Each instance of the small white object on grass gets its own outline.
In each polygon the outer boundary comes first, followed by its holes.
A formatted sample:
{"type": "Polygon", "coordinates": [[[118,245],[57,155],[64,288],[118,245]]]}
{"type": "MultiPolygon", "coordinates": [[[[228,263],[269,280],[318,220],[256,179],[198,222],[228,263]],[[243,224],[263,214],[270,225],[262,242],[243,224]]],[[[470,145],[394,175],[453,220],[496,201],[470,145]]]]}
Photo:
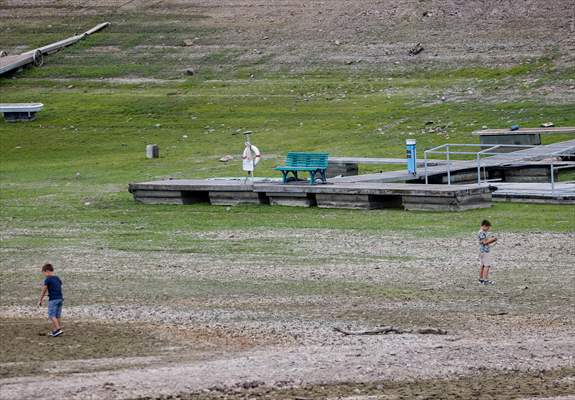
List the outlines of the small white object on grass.
{"type": "Polygon", "coordinates": [[[156,144],[151,144],[146,146],[146,156],[148,159],[159,158],[159,146],[156,144]]]}

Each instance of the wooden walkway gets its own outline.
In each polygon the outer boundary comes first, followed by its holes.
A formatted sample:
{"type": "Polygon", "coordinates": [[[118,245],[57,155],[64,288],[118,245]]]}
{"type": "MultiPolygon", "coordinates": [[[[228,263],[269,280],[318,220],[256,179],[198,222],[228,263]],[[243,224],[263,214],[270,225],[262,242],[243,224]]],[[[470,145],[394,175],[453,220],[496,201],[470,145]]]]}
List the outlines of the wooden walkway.
{"type": "MultiPolygon", "coordinates": [[[[486,157],[481,159],[481,168],[503,167],[509,165],[516,165],[529,160],[540,160],[558,155],[562,153],[575,153],[575,139],[567,141],[559,142],[547,145],[543,145],[530,148],[509,153],[502,153],[497,155],[486,157]]],[[[412,175],[405,171],[395,171],[354,176],[350,176],[330,179],[332,183],[373,182],[383,183],[402,182],[422,182],[425,178],[425,172],[420,168],[417,175],[412,175]]],[[[470,171],[476,174],[477,168],[477,160],[472,160],[464,161],[463,160],[449,162],[449,167],[450,173],[454,175],[461,172],[470,171]]],[[[447,175],[448,168],[447,164],[428,167],[428,178],[447,175]]]]}
{"type": "Polygon", "coordinates": [[[387,184],[369,183],[348,183],[315,185],[299,182],[284,184],[277,182],[247,183],[243,180],[165,180],[130,184],[129,189],[136,201],[147,204],[183,204],[208,203],[215,205],[260,204],[308,207],[367,209],[390,208],[403,208],[409,210],[425,210],[458,211],[475,208],[482,208],[491,206],[491,190],[488,185],[452,185],[387,184]]]}
{"type": "Polygon", "coordinates": [[[103,29],[110,25],[109,21],[97,25],[91,29],[85,32],[54,43],[49,44],[18,55],[11,55],[3,57],[0,57],[0,75],[1,75],[20,68],[29,64],[36,63],[40,66],[43,62],[43,55],[51,54],[58,51],[79,41],[90,35],[103,29]]]}
{"type": "MultiPolygon", "coordinates": [[[[329,156],[329,162],[342,163],[358,164],[381,165],[389,164],[390,165],[407,165],[407,159],[403,158],[378,158],[356,157],[335,157],[329,156]]],[[[439,160],[433,160],[428,164],[432,166],[441,164],[445,164],[445,161],[439,160]]],[[[417,160],[417,165],[421,166],[425,165],[423,160],[417,160]]]]}
{"type": "MultiPolygon", "coordinates": [[[[243,179],[183,180],[164,180],[129,184],[129,189],[136,201],[147,204],[180,204],[209,203],[215,205],[264,204],[307,207],[371,209],[390,208],[403,208],[409,210],[460,211],[468,209],[489,207],[494,196],[503,201],[513,198],[534,202],[538,195],[540,201],[571,204],[571,186],[557,185],[557,190],[550,198],[543,188],[549,188],[549,184],[518,184],[514,186],[494,183],[488,184],[460,184],[456,185],[434,184],[422,185],[423,175],[413,176],[403,171],[395,171],[376,174],[354,176],[330,179],[327,184],[313,185],[298,181],[285,184],[277,182],[247,182],[243,179]],[[412,181],[416,183],[402,183],[412,181]]],[[[575,153],[575,140],[571,140],[509,153],[500,154],[483,159],[482,166],[493,167],[531,165],[525,160],[542,160],[563,153],[575,153]]],[[[453,174],[469,171],[477,171],[476,161],[454,161],[449,165],[453,174]]],[[[447,165],[437,165],[428,168],[429,175],[443,177],[447,174],[447,165]]]]}
{"type": "Polygon", "coordinates": [[[492,193],[493,201],[508,202],[534,203],[545,204],[575,204],[575,183],[556,183],[553,191],[550,183],[495,183],[492,185],[498,189],[492,193]]]}
{"type": "Polygon", "coordinates": [[[575,134],[575,127],[551,127],[547,128],[541,127],[536,128],[520,128],[516,130],[504,129],[487,129],[474,131],[472,134],[478,136],[489,136],[496,135],[494,136],[505,135],[514,135],[537,134],[575,134]]]}
{"type": "Polygon", "coordinates": [[[0,57],[0,75],[15,69],[22,67],[26,65],[34,62],[34,54],[29,54],[25,53],[23,54],[15,55],[11,55],[3,57],[0,57]]]}

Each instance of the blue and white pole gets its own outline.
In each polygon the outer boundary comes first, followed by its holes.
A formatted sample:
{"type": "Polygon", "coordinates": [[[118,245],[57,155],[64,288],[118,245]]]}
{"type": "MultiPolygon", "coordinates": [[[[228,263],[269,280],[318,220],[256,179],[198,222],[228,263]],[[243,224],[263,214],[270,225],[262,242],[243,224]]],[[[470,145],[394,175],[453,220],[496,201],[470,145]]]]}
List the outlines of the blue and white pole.
{"type": "Polygon", "coordinates": [[[406,149],[407,165],[408,173],[415,175],[417,174],[416,167],[417,163],[416,158],[416,140],[414,139],[407,139],[406,142],[406,149]]]}

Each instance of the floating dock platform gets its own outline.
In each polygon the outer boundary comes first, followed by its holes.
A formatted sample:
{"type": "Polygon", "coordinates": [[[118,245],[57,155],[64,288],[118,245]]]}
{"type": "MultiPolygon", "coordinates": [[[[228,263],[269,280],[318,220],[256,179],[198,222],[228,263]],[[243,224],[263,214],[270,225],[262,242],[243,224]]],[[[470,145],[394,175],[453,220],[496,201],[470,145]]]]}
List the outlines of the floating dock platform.
{"type": "MultiPolygon", "coordinates": [[[[283,184],[279,182],[262,181],[248,182],[244,179],[167,180],[129,184],[129,189],[136,201],[147,204],[184,204],[207,203],[215,205],[262,204],[288,206],[355,209],[373,209],[400,208],[408,210],[455,211],[490,207],[492,200],[565,204],[573,204],[573,189],[558,184],[556,190],[545,189],[550,185],[543,183],[553,179],[549,166],[554,163],[564,168],[573,168],[572,161],[556,159],[561,155],[571,157],[575,149],[575,139],[551,144],[539,146],[504,154],[498,154],[481,160],[482,178],[493,182],[477,184],[478,164],[474,160],[452,161],[447,164],[439,162],[427,167],[428,184],[424,184],[425,176],[421,174],[412,175],[406,171],[394,171],[375,174],[355,175],[332,178],[325,184],[313,185],[300,181],[283,184]],[[451,184],[445,185],[449,173],[451,184]],[[523,183],[512,185],[514,181],[523,183]],[[504,181],[497,184],[493,181],[504,181]]],[[[384,159],[337,158],[344,164],[350,162],[388,162],[384,159]]]]}
{"type": "Polygon", "coordinates": [[[555,183],[553,187],[548,183],[506,183],[492,183],[496,190],[493,194],[493,201],[504,202],[534,203],[541,204],[568,204],[575,205],[575,182],[555,183]]]}
{"type": "Polygon", "coordinates": [[[185,204],[208,203],[215,205],[263,204],[289,206],[354,209],[369,209],[402,208],[408,210],[443,211],[460,211],[470,209],[491,207],[491,187],[487,185],[440,185],[365,183],[331,183],[320,185],[310,185],[304,182],[284,184],[273,182],[247,183],[243,180],[163,180],[130,184],[129,189],[136,201],[147,204],[185,204]]]}

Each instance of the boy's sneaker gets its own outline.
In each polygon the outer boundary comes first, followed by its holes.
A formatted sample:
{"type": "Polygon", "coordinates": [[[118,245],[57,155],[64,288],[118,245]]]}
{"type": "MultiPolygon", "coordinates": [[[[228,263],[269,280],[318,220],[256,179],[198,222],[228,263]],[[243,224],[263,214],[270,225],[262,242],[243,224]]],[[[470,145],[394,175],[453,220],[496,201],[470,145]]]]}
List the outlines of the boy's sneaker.
{"type": "Polygon", "coordinates": [[[55,337],[59,336],[64,332],[60,329],[59,329],[55,331],[52,331],[50,335],[50,336],[55,337]]]}
{"type": "Polygon", "coordinates": [[[484,283],[484,285],[493,285],[496,283],[493,281],[489,280],[485,280],[484,283]]]}
{"type": "Polygon", "coordinates": [[[486,283],[485,282],[485,280],[481,279],[479,279],[479,283],[482,284],[486,283]]]}

